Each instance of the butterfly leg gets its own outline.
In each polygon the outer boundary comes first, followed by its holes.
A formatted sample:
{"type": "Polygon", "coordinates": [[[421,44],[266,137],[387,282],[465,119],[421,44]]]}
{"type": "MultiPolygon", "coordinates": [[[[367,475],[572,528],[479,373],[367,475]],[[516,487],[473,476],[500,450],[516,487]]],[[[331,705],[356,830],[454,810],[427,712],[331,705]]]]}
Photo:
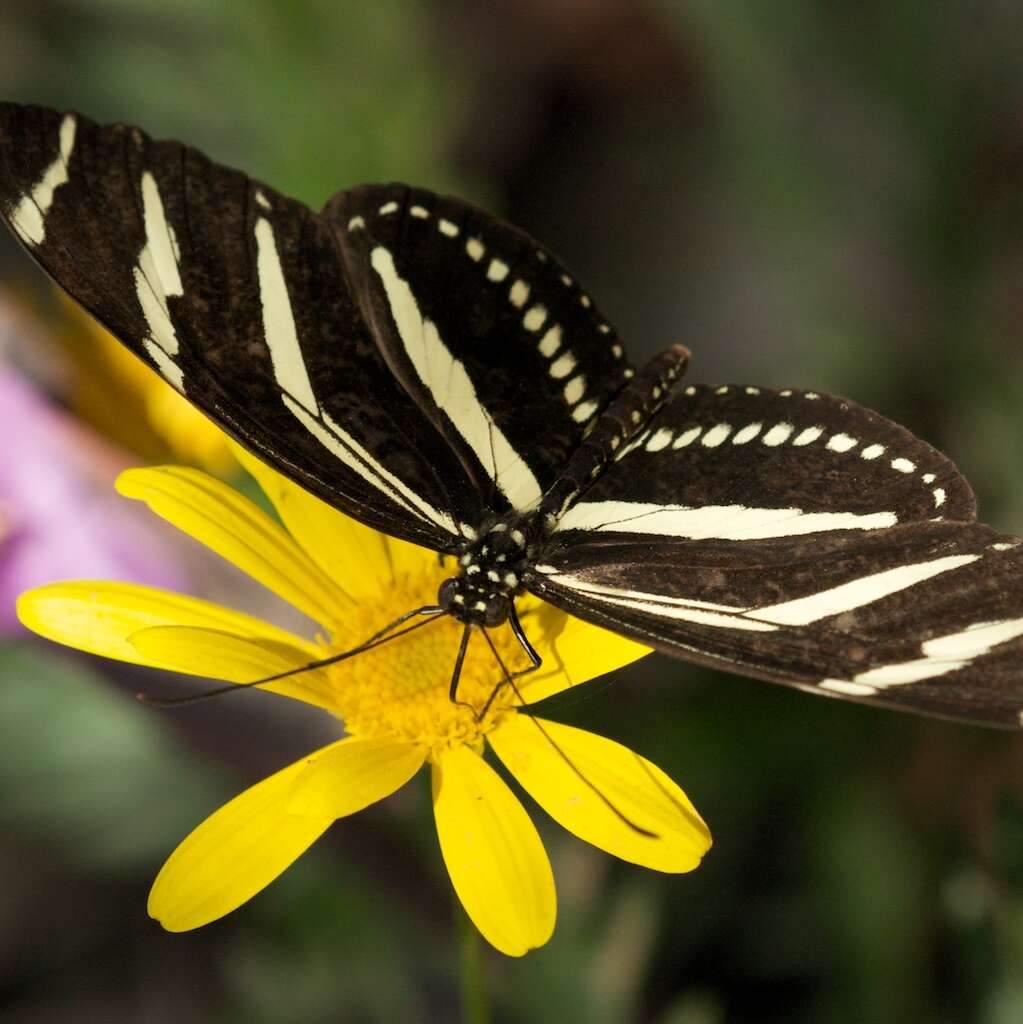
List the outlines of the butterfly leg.
{"type": "Polygon", "coordinates": [[[475,712],[473,705],[457,699],[457,690],[466,653],[471,631],[474,627],[467,622],[464,626],[455,663],[449,688],[449,699],[453,704],[469,708],[475,712]]]}
{"type": "Polygon", "coordinates": [[[506,685],[510,685],[518,692],[514,685],[514,681],[539,669],[542,664],[542,659],[533,647],[526,636],[517,615],[513,603],[509,613],[509,622],[515,636],[532,664],[528,667],[513,673],[509,672],[486,631],[484,633],[503,673],[504,677],[494,688],[483,707],[476,715],[477,721],[481,721],[490,709],[497,696],[506,685]]]}

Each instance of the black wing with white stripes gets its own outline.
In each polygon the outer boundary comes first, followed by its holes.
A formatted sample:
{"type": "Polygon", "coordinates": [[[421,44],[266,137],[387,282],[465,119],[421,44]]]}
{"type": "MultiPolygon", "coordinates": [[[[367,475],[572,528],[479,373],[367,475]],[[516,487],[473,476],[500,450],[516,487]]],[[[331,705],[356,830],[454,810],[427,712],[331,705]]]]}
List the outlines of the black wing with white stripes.
{"type": "Polygon", "coordinates": [[[82,305],[185,395],[266,461],[349,514],[398,536],[450,552],[491,515],[535,504],[591,422],[631,373],[612,329],[599,318],[589,299],[553,258],[524,235],[463,203],[402,186],[364,187],[336,196],[321,215],[178,142],[155,142],[131,126],[100,127],[80,115],[0,104],[0,208],[34,258],[82,305]],[[547,428],[538,444],[535,424],[542,420],[547,428]]]}
{"type": "Polygon", "coordinates": [[[2,104],[0,114],[0,208],[36,261],[64,288],[113,333],[257,455],[346,512],[397,535],[449,551],[457,542],[460,523],[477,524],[484,514],[481,499],[454,453],[389,371],[353,299],[339,246],[329,225],[299,203],[176,142],[154,142],[135,127],[100,127],[80,115],[2,104]]]}
{"type": "Polygon", "coordinates": [[[688,386],[677,390],[670,404],[620,447],[609,467],[564,512],[530,579],[530,589],[575,614],[636,638],[677,656],[832,695],[1002,725],[1019,726],[1023,702],[1023,546],[973,521],[975,502],[970,487],[947,458],[886,419],[841,399],[806,392],[688,386]]]}
{"type": "Polygon", "coordinates": [[[560,474],[591,424],[633,374],[613,329],[599,314],[591,300],[554,257],[524,233],[463,202],[403,185],[364,186],[337,194],[323,210],[343,243],[355,295],[391,370],[431,418],[471,474],[490,509],[528,512],[560,474]]]}

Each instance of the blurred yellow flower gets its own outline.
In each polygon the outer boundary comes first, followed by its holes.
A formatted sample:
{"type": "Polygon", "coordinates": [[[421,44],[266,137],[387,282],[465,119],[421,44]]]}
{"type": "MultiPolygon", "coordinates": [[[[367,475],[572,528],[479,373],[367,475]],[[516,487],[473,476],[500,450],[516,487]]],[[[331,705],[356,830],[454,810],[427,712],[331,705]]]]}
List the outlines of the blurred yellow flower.
{"type": "Polygon", "coordinates": [[[225,434],[153,370],[133,354],[73,301],[61,295],[61,308],[66,321],[57,335],[74,371],[69,401],[75,413],[101,433],[152,462],[174,459],[201,466],[218,475],[231,475],[238,469],[225,434]]]}
{"type": "MultiPolygon", "coordinates": [[[[187,930],[213,921],[247,901],[280,874],[335,821],[393,793],[429,762],[437,833],[452,883],[471,920],[495,948],[514,957],[545,943],[554,929],[556,901],[552,870],[538,834],[518,798],[482,756],[488,745],[518,782],[554,819],[583,839],[625,860],[665,872],[691,871],[711,844],[708,830],[683,792],[660,769],[623,746],[581,730],[522,714],[515,687],[494,690],[502,675],[484,637],[473,631],[454,704],[447,695],[462,626],[440,616],[411,633],[346,661],[264,684],[265,689],[318,706],[343,720],[346,735],[245,791],[198,826],[171,855],[152,887],[148,911],[170,931],[187,930]]],[[[24,625],[54,640],[111,658],[238,683],[282,673],[358,645],[401,613],[435,602],[439,584],[451,574],[435,553],[386,536],[354,522],[248,456],[239,455],[277,508],[283,527],[230,487],[198,470],[173,467],[128,470],[117,487],[221,555],[321,625],[325,633],[314,642],[229,608],[145,586],[104,582],[59,582],[27,592],[19,600],[18,613],[24,625]]],[[[529,704],[642,657],[647,648],[582,622],[528,595],[518,605],[523,626],[543,660],[543,668],[523,678],[516,690],[529,704]]],[[[503,661],[512,671],[529,664],[507,626],[490,632],[503,661]]]]}

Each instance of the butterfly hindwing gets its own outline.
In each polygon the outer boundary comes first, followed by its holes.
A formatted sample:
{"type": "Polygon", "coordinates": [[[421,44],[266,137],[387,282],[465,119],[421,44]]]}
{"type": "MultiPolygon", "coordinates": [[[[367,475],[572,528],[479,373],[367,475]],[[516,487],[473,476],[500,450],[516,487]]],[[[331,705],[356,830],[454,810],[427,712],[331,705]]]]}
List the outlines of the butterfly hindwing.
{"type": "Polygon", "coordinates": [[[393,372],[445,434],[495,511],[532,509],[562,469],[590,426],[633,373],[613,328],[598,314],[590,299],[553,256],[526,235],[464,202],[402,185],[365,186],[337,195],[324,210],[342,241],[355,286],[393,372]]]}
{"type": "Polygon", "coordinates": [[[677,656],[833,695],[1004,725],[1018,725],[1023,702],[1023,682],[1007,667],[1023,653],[1023,601],[1018,542],[973,522],[975,503],[970,487],[947,458],[881,416],[832,396],[752,388],[687,386],[666,406],[562,517],[529,585],[531,590],[579,616],[629,635],[677,656]]]}
{"type": "Polygon", "coordinates": [[[287,475],[355,517],[399,536],[448,551],[460,541],[460,524],[477,524],[485,516],[482,500],[442,435],[420,412],[391,373],[353,299],[337,241],[329,225],[304,206],[176,142],[154,142],[138,129],[122,125],[101,128],[82,116],[4,104],[0,108],[0,207],[34,258],[63,287],[127,345],[245,445],[287,475]]]}

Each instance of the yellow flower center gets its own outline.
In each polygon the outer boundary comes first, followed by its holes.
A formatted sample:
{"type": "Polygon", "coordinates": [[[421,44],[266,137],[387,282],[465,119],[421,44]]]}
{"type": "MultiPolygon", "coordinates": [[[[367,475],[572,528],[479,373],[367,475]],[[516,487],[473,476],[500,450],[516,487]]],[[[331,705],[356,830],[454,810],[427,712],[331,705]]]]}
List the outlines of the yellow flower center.
{"type": "MultiPolygon", "coordinates": [[[[445,615],[428,621],[418,629],[329,669],[335,706],[351,736],[386,737],[423,744],[434,750],[458,744],[479,745],[483,736],[520,704],[513,687],[502,683],[503,672],[480,630],[473,628],[457,685],[456,702],[450,701],[449,690],[464,626],[445,615]]],[[[453,573],[450,565],[399,578],[378,602],[363,602],[345,628],[348,636],[366,639],[403,611],[434,603],[440,583],[453,573]]],[[[513,672],[529,667],[529,661],[507,624],[487,631],[506,667],[513,672]]],[[[333,645],[327,653],[343,650],[343,645],[333,645]]],[[[413,619],[407,625],[425,620],[413,619]]]]}

